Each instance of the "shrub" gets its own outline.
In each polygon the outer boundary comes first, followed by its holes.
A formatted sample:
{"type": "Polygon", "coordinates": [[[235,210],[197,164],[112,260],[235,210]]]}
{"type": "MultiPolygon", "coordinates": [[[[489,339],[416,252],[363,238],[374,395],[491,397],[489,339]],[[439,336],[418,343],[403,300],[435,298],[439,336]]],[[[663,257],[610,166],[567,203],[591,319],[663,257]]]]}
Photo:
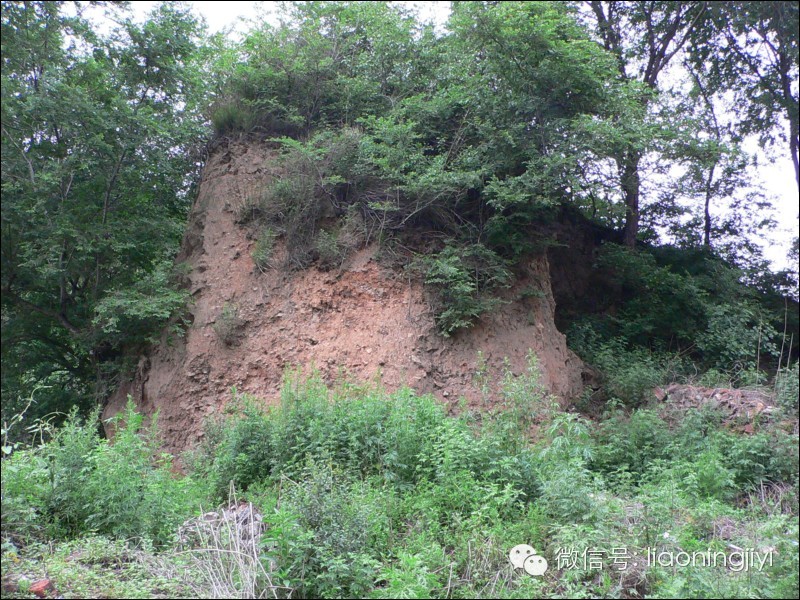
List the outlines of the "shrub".
{"type": "Polygon", "coordinates": [[[703,387],[716,388],[730,388],[734,387],[733,379],[730,373],[711,367],[696,380],[696,385],[703,387]]]}
{"type": "Polygon", "coordinates": [[[244,196],[235,204],[233,208],[237,224],[245,225],[249,223],[262,221],[265,217],[264,210],[264,192],[259,190],[251,192],[244,196]]]}
{"type": "Polygon", "coordinates": [[[383,569],[378,576],[379,580],[385,582],[385,586],[376,589],[370,597],[377,598],[393,599],[402,598],[431,598],[435,596],[431,592],[438,587],[439,583],[436,574],[431,572],[423,556],[402,551],[398,557],[397,564],[383,569]]]}
{"type": "Polygon", "coordinates": [[[255,245],[251,256],[256,266],[263,272],[272,266],[272,258],[276,236],[274,232],[271,228],[265,228],[261,233],[255,245]]]}
{"type": "Polygon", "coordinates": [[[799,363],[795,362],[793,366],[786,367],[779,370],[776,376],[774,385],[775,389],[777,404],[792,414],[797,414],[800,400],[800,378],[798,368],[799,363]]]}
{"type": "Polygon", "coordinates": [[[722,412],[713,408],[703,408],[686,413],[674,430],[656,412],[649,410],[636,410],[629,417],[619,413],[604,421],[594,434],[595,444],[591,467],[605,476],[615,485],[641,480],[662,463],[668,461],[679,471],[683,489],[697,497],[712,498],[723,501],[730,500],[733,490],[743,491],[759,489],[762,484],[777,483],[792,484],[797,480],[798,456],[796,437],[777,429],[761,431],[750,435],[741,435],[724,429],[722,412]]]}
{"type": "Polygon", "coordinates": [[[556,415],[548,425],[539,443],[537,474],[540,481],[541,497],[537,504],[553,519],[564,519],[568,521],[591,521],[595,519],[594,500],[596,489],[592,475],[588,468],[594,452],[586,421],[574,414],[562,413],[556,415]]]}
{"type": "MultiPolygon", "coordinates": [[[[632,251],[611,243],[602,245],[595,266],[600,272],[594,280],[602,287],[593,294],[595,305],[587,307],[593,315],[582,317],[570,325],[570,345],[586,360],[592,361],[594,354],[603,343],[619,339],[630,350],[642,348],[661,353],[667,350],[693,360],[691,372],[714,370],[707,380],[714,381],[717,373],[739,385],[763,383],[762,367],[774,365],[781,339],[776,327],[779,322],[774,289],[760,294],[745,283],[747,276],[741,270],[706,252],[663,246],[632,251]]],[[[797,327],[790,318],[787,327],[797,327]]],[[[788,313],[781,309],[781,317],[788,313]]]]}
{"type": "Polygon", "coordinates": [[[289,373],[283,389],[281,407],[265,410],[248,396],[238,396],[233,415],[223,421],[209,424],[208,440],[202,455],[192,461],[200,474],[210,477],[216,498],[224,499],[231,481],[241,490],[264,481],[278,481],[282,476],[297,477],[302,473],[308,461],[330,461],[346,472],[361,477],[377,476],[397,489],[410,489],[421,481],[438,481],[449,473],[468,474],[480,482],[488,481],[503,486],[507,484],[530,501],[536,496],[535,455],[520,441],[509,442],[509,436],[521,434],[488,426],[481,436],[462,418],[447,417],[442,406],[430,397],[419,397],[407,389],[387,398],[378,389],[366,389],[358,396],[353,389],[337,390],[331,402],[328,391],[317,374],[301,381],[297,373],[289,373]]]}
{"type": "MultiPolygon", "coordinates": [[[[287,251],[286,266],[293,268],[304,268],[311,264],[318,254],[318,223],[323,216],[328,216],[337,203],[337,188],[343,180],[334,170],[345,167],[337,162],[336,158],[342,158],[341,141],[349,136],[346,132],[338,136],[320,135],[305,143],[289,138],[275,140],[282,144],[283,150],[280,159],[285,174],[271,183],[263,192],[257,204],[257,209],[248,211],[256,214],[262,223],[272,228],[275,233],[284,237],[287,251]]],[[[323,250],[336,250],[328,244],[323,250]]]]}
{"type": "Polygon", "coordinates": [[[617,338],[602,344],[593,356],[594,364],[602,371],[604,389],[609,397],[618,399],[626,404],[635,406],[647,400],[653,388],[664,383],[669,371],[667,357],[654,354],[642,348],[629,348],[622,339],[617,338]]]}
{"type": "Polygon", "coordinates": [[[223,136],[238,133],[245,133],[252,130],[255,126],[257,122],[253,109],[239,102],[227,102],[217,106],[212,110],[211,119],[215,134],[218,136],[223,136]]]}
{"type": "MultiPolygon", "coordinates": [[[[267,220],[283,224],[290,227],[296,227],[300,224],[292,222],[306,215],[313,216],[315,203],[313,180],[303,176],[305,170],[300,159],[296,159],[297,164],[283,177],[274,181],[263,193],[261,203],[267,220]]],[[[284,157],[284,163],[292,159],[284,157]]],[[[309,229],[313,229],[313,223],[310,223],[309,229]]]]}
{"type": "Polygon", "coordinates": [[[239,310],[237,305],[225,302],[221,312],[212,327],[219,339],[227,346],[231,346],[236,344],[240,341],[244,322],[239,315],[239,310]]]}
{"type": "MultiPolygon", "coordinates": [[[[176,477],[172,472],[172,459],[170,455],[158,452],[155,421],[148,430],[142,430],[143,418],[130,403],[125,412],[114,419],[115,433],[113,443],[103,440],[98,443],[96,450],[89,455],[90,475],[83,481],[84,487],[78,494],[68,498],[67,503],[83,503],[91,508],[81,528],[119,537],[146,537],[161,545],[171,541],[179,524],[199,508],[199,502],[202,496],[196,483],[192,478],[176,477]]],[[[70,478],[81,479],[72,473],[63,473],[64,481],[70,478]]]]}
{"type": "Polygon", "coordinates": [[[187,455],[187,464],[197,476],[207,480],[211,497],[220,502],[227,498],[231,485],[240,490],[245,490],[254,483],[268,480],[272,474],[272,467],[274,463],[272,432],[273,425],[267,414],[249,397],[236,394],[233,401],[228,408],[232,414],[226,417],[220,416],[206,423],[204,442],[196,451],[187,455]]]}
{"type": "Polygon", "coordinates": [[[323,230],[318,233],[316,240],[315,245],[320,267],[325,270],[327,270],[340,267],[345,257],[345,251],[336,234],[328,231],[323,230]]]}
{"type": "Polygon", "coordinates": [[[96,420],[82,422],[74,412],[51,441],[38,448],[17,453],[3,464],[3,505],[4,527],[7,515],[13,523],[45,532],[57,537],[71,536],[92,532],[117,537],[150,539],[160,545],[170,541],[177,527],[186,517],[199,508],[200,490],[192,478],[179,478],[173,475],[171,459],[168,455],[158,453],[154,426],[145,434],[142,430],[143,419],[129,404],[125,412],[113,420],[116,432],[113,444],[99,437],[96,420]],[[23,502],[30,508],[22,511],[23,502]]]}
{"type": "Polygon", "coordinates": [[[592,461],[592,468],[612,477],[618,477],[631,474],[636,481],[648,470],[653,461],[668,458],[667,450],[671,437],[667,424],[652,410],[635,410],[629,417],[619,412],[600,424],[594,434],[595,450],[592,461]]]}
{"type": "Polygon", "coordinates": [[[3,540],[13,540],[24,543],[29,540],[42,538],[48,524],[46,516],[49,508],[50,464],[44,453],[33,449],[19,449],[11,456],[2,458],[2,532],[3,540]]]}
{"type": "Polygon", "coordinates": [[[763,321],[756,308],[745,303],[727,304],[710,307],[708,313],[707,330],[698,336],[697,345],[709,362],[718,369],[759,369],[761,358],[777,357],[778,352],[773,340],[779,335],[769,323],[763,321]]]}
{"type": "MultiPolygon", "coordinates": [[[[542,382],[536,354],[530,348],[526,357],[527,365],[524,372],[516,376],[512,371],[507,360],[504,365],[496,402],[491,406],[486,407],[488,415],[487,425],[493,434],[506,441],[508,452],[515,453],[521,450],[519,443],[525,446],[535,424],[548,422],[558,412],[558,403],[556,398],[548,393],[542,382]]],[[[478,375],[485,402],[488,402],[488,382],[486,378],[486,367],[482,354],[479,354],[478,375]]]]}
{"type": "Polygon", "coordinates": [[[715,499],[723,502],[732,499],[736,489],[736,485],[734,480],[735,474],[726,464],[725,459],[716,447],[711,447],[703,452],[691,462],[680,463],[679,469],[681,473],[681,486],[691,495],[699,499],[715,499]]]}
{"type": "Polygon", "coordinates": [[[670,445],[670,450],[676,457],[694,457],[706,450],[717,439],[718,433],[723,424],[725,415],[719,408],[712,406],[703,406],[697,409],[685,412],[673,432],[673,436],[670,445]]]}
{"type": "Polygon", "coordinates": [[[779,482],[793,484],[797,482],[799,465],[797,437],[776,429],[776,431],[764,431],[748,436],[744,436],[728,433],[719,437],[719,446],[725,458],[726,465],[732,470],[735,481],[739,489],[758,489],[764,484],[779,482]]]}
{"type": "Polygon", "coordinates": [[[512,280],[512,275],[501,258],[482,244],[474,244],[464,247],[450,245],[438,253],[423,260],[423,267],[425,271],[425,283],[432,288],[436,296],[435,309],[435,319],[440,332],[448,337],[460,329],[469,327],[483,314],[499,305],[502,301],[492,294],[503,288],[508,288],[512,280]]]}
{"type": "Polygon", "coordinates": [[[84,502],[83,494],[94,468],[92,460],[101,444],[95,426],[90,425],[97,419],[96,413],[87,423],[79,420],[77,413],[73,413],[56,435],[46,454],[50,462],[49,475],[52,482],[52,488],[47,496],[48,506],[48,515],[61,534],[81,532],[94,512],[90,502],[84,502]]]}
{"type": "Polygon", "coordinates": [[[707,294],[699,280],[688,275],[675,272],[669,265],[659,265],[654,255],[645,251],[635,251],[613,244],[603,244],[596,265],[605,270],[620,289],[621,308],[612,319],[620,337],[630,344],[645,347],[667,347],[671,343],[680,347],[692,344],[698,331],[702,331],[707,305],[707,294]]]}
{"type": "Polygon", "coordinates": [[[280,516],[272,517],[280,523],[279,528],[289,535],[279,542],[274,536],[277,532],[272,532],[273,556],[278,566],[280,579],[291,584],[300,597],[318,598],[365,597],[371,589],[380,564],[373,534],[387,518],[379,503],[369,498],[369,486],[352,481],[346,474],[335,472],[329,463],[309,460],[297,480],[282,479],[283,492],[280,516]],[[284,524],[289,524],[292,531],[288,531],[284,524]]]}
{"type": "MultiPolygon", "coordinates": [[[[506,377],[498,396],[506,400],[507,415],[500,408],[479,425],[469,416],[453,417],[436,401],[404,389],[388,396],[378,387],[343,383],[329,391],[318,375],[288,371],[279,407],[264,409],[255,399],[237,393],[227,412],[209,424],[203,445],[189,465],[193,474],[184,478],[172,475],[168,459],[158,454],[154,431],[142,432],[142,418],[130,409],[114,423],[117,431],[113,444],[99,438],[97,427],[72,417],[56,436],[39,448],[15,450],[3,463],[3,566],[15,565],[19,538],[10,533],[82,535],[92,529],[109,536],[153,539],[160,547],[169,543],[179,524],[198,513],[200,498],[234,502],[227,518],[212,523],[206,514],[191,520],[209,527],[187,528],[202,546],[159,556],[175,562],[170,577],[189,584],[196,594],[260,597],[549,597],[555,595],[606,597],[620,595],[615,585],[634,586],[638,595],[661,596],[674,589],[689,597],[733,589],[746,580],[725,569],[709,570],[702,583],[656,568],[643,568],[618,580],[612,571],[561,570],[556,577],[528,578],[508,565],[508,550],[521,542],[530,543],[552,561],[558,549],[626,547],[639,558],[648,546],[690,551],[725,547],[729,538],[742,547],[775,547],[779,560],[765,573],[748,573],[744,590],[752,595],[785,596],[796,586],[797,437],[768,429],[746,437],[725,429],[720,414],[707,410],[692,411],[674,428],[650,409],[612,415],[592,437],[586,420],[547,406],[533,360],[528,373],[506,377]],[[260,542],[236,532],[256,522],[263,518],[260,542]],[[232,480],[241,493],[256,509],[229,495],[232,480]],[[529,425],[538,426],[536,446],[529,446],[529,425]],[[749,499],[736,494],[752,489],[749,499]],[[733,539],[719,532],[735,530],[733,539]]],[[[128,570],[124,544],[97,541],[64,546],[64,553],[85,562],[113,560],[122,579],[142,572],[128,570]]],[[[60,577],[69,587],[74,578],[60,577]]]]}

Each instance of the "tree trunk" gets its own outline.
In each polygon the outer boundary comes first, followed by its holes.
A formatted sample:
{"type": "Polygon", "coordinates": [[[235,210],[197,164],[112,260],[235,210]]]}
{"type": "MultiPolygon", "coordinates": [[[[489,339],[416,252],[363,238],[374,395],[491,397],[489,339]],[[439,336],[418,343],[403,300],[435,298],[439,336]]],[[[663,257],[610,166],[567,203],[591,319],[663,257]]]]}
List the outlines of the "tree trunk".
{"type": "MultiPolygon", "coordinates": [[[[704,245],[707,249],[711,247],[710,239],[711,231],[711,227],[710,204],[712,196],[712,189],[713,179],[716,168],[716,161],[712,165],[706,178],[705,191],[704,214],[704,245]]],[[[719,130],[717,127],[717,138],[719,141],[719,130]]]]}
{"type": "MultiPolygon", "coordinates": [[[[782,100],[789,126],[789,137],[790,153],[794,168],[797,187],[800,192],[800,163],[798,159],[798,138],[800,134],[800,123],[798,123],[798,101],[793,93],[791,73],[797,58],[793,59],[790,48],[792,44],[783,37],[779,35],[778,49],[774,51],[778,62],[778,67],[780,74],[782,100]]],[[[786,18],[779,3],[774,3],[773,7],[778,9],[774,19],[778,22],[786,18]]]]}
{"type": "MultiPolygon", "coordinates": [[[[627,71],[641,60],[643,64],[639,80],[654,91],[658,91],[658,76],[688,41],[691,33],[706,12],[706,2],[676,2],[672,3],[638,2],[604,2],[594,0],[588,2],[597,22],[597,34],[601,38],[603,47],[616,57],[620,75],[623,80],[632,80],[627,71]],[[623,39],[628,40],[634,48],[641,43],[643,50],[640,56],[631,57],[623,39]],[[639,40],[635,27],[637,23],[644,29],[639,40]]],[[[635,247],[639,227],[640,177],[639,167],[642,156],[639,151],[629,150],[616,160],[626,207],[626,220],[624,228],[624,244],[629,247],[635,247]]],[[[645,94],[640,100],[645,108],[648,102],[648,98],[645,94]]]]}
{"type": "Polygon", "coordinates": [[[795,172],[797,188],[800,192],[800,163],[798,159],[798,122],[790,116],[789,118],[790,124],[790,152],[795,172]]]}
{"type": "Polygon", "coordinates": [[[626,246],[631,248],[635,247],[639,228],[639,209],[640,187],[641,184],[639,170],[639,164],[642,157],[637,153],[626,153],[623,158],[619,166],[621,173],[621,181],[624,195],[626,210],[626,218],[624,228],[624,235],[623,239],[626,246]]]}

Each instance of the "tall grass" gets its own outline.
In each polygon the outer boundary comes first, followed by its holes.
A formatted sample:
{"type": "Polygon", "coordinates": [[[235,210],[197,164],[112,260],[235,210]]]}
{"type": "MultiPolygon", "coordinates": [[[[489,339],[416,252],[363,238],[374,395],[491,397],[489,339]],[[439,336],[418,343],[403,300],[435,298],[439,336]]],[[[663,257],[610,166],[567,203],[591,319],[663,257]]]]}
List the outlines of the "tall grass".
{"type": "Polygon", "coordinates": [[[797,435],[764,427],[749,437],[734,433],[712,412],[689,413],[682,421],[666,421],[651,408],[615,413],[598,425],[558,409],[539,384],[535,361],[525,373],[506,373],[496,394],[503,404],[478,415],[465,411],[454,417],[436,399],[406,389],[389,394],[378,386],[343,383],[330,390],[316,374],[287,373],[279,406],[267,408],[255,398],[237,392],[224,414],[208,424],[204,444],[185,460],[189,475],[173,476],[168,459],[157,452],[156,437],[142,428],[142,419],[130,409],[119,423],[114,444],[99,438],[95,426],[72,419],[49,443],[15,452],[3,462],[3,547],[25,548],[26,540],[75,538],[90,533],[155,541],[163,561],[190,565],[193,591],[200,596],[259,597],[485,598],[548,597],[790,597],[797,592],[797,435]],[[646,563],[647,552],[728,551],[733,547],[773,553],[773,564],[764,570],[738,573],[720,566],[670,569],[646,563]],[[528,543],[551,564],[544,576],[533,577],[509,564],[510,548],[528,543]],[[181,523],[183,531],[197,524],[193,546],[171,550],[181,523]],[[612,548],[632,557],[628,569],[620,569],[609,558],[612,548]],[[599,566],[580,561],[590,552],[602,557],[599,566]],[[199,517],[201,504],[224,508],[199,517]],[[559,561],[565,552],[577,556],[576,561],[559,561]]]}

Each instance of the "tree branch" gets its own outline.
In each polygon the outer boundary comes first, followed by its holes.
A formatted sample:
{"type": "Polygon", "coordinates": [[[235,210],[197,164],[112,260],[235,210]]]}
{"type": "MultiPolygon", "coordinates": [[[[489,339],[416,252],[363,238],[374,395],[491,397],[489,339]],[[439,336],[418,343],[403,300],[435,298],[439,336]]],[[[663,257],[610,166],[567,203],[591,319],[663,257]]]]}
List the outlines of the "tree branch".
{"type": "Polygon", "coordinates": [[[6,289],[5,293],[15,303],[28,309],[58,321],[67,331],[76,336],[81,333],[80,329],[71,323],[63,313],[49,309],[41,307],[22,298],[17,294],[6,289]]]}

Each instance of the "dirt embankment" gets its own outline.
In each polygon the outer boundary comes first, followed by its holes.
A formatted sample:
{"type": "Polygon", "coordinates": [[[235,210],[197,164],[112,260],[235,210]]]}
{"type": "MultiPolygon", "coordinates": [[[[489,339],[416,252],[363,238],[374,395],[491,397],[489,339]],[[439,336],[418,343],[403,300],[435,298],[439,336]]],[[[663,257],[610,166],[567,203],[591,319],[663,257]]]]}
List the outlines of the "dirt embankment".
{"type": "Polygon", "coordinates": [[[476,404],[480,394],[474,379],[479,350],[484,355],[490,377],[499,379],[505,357],[516,374],[524,372],[528,348],[538,355],[544,385],[564,402],[580,394],[582,363],[567,347],[564,336],[556,329],[547,255],[531,259],[505,297],[510,300],[470,330],[446,339],[436,333],[432,313],[420,282],[378,264],[374,245],[360,250],[348,259],[341,270],[324,272],[313,268],[292,272],[274,269],[261,273],[250,256],[255,242],[236,221],[236,207],[249,195],[270,184],[279,175],[275,150],[255,143],[231,143],[216,150],[207,163],[179,258],[190,267],[188,279],[194,303],[191,309],[192,323],[183,338],[164,336],[160,344],[141,360],[132,380],[124,382],[104,410],[104,419],[123,409],[128,393],[147,415],[159,410],[159,426],[170,450],[181,452],[201,437],[204,418],[222,408],[231,397],[231,387],[275,403],[286,366],[316,367],[331,383],[343,374],[360,381],[380,379],[389,391],[407,385],[455,405],[461,396],[476,404]],[[227,346],[214,329],[226,305],[235,308],[242,323],[237,342],[227,346]]]}

